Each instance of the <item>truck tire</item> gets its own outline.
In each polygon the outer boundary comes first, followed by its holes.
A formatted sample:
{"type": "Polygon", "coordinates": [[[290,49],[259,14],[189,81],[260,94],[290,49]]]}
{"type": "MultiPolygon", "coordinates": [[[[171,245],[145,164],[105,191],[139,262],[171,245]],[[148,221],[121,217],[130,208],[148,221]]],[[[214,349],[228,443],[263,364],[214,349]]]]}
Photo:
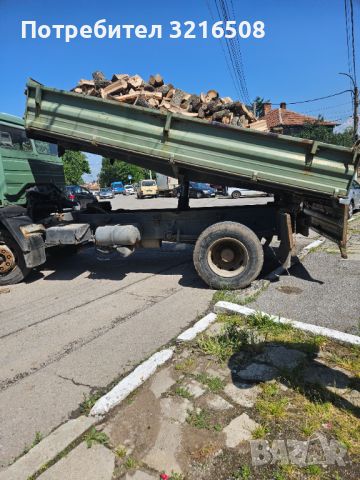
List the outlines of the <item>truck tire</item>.
{"type": "Polygon", "coordinates": [[[199,275],[211,288],[218,289],[238,289],[247,287],[259,274],[263,265],[263,248],[256,234],[246,226],[235,222],[226,221],[214,224],[204,230],[199,237],[195,245],[193,256],[194,265],[196,270],[199,275]]]}
{"type": "Polygon", "coordinates": [[[14,239],[5,231],[0,231],[0,286],[15,284],[21,282],[30,273],[31,269],[27,268],[25,262],[22,250],[14,239]]]}

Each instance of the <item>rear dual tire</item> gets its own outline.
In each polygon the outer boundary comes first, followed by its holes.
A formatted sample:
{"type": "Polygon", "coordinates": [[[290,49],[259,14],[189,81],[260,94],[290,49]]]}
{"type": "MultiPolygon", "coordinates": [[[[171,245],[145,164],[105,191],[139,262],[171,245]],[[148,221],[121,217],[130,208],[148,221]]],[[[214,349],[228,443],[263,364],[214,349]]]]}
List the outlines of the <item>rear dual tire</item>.
{"type": "Polygon", "coordinates": [[[258,276],[262,268],[264,259],[262,246],[256,234],[246,226],[235,222],[220,222],[205,229],[199,237],[195,245],[193,256],[194,265],[196,270],[199,275],[211,288],[218,289],[227,289],[231,290],[245,288],[258,276]]]}

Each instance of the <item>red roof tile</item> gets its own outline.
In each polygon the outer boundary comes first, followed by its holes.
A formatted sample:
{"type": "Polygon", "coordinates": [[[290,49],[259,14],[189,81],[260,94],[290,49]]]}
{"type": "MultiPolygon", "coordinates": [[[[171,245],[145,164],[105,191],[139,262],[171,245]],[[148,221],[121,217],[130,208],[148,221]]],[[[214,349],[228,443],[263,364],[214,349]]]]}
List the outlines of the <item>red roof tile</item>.
{"type": "Polygon", "coordinates": [[[266,120],[269,129],[276,127],[285,126],[300,126],[306,123],[316,123],[320,125],[331,126],[337,125],[337,122],[327,121],[320,121],[314,117],[305,115],[282,108],[278,108],[270,111],[258,120],[266,120]]]}

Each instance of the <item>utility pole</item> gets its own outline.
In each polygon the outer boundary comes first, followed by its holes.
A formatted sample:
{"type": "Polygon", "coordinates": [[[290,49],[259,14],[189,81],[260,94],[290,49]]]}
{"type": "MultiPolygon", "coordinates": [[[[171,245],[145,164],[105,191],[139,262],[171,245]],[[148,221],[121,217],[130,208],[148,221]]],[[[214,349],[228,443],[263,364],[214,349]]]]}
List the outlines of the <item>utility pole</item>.
{"type": "Polygon", "coordinates": [[[359,138],[358,132],[359,124],[359,90],[356,83],[354,79],[350,74],[344,73],[339,73],[348,77],[349,77],[351,81],[353,86],[353,90],[349,90],[352,92],[353,96],[353,136],[354,144],[359,138]]]}
{"type": "Polygon", "coordinates": [[[354,89],[354,142],[356,142],[359,138],[358,130],[359,128],[359,90],[357,86],[355,84],[354,89]]]}

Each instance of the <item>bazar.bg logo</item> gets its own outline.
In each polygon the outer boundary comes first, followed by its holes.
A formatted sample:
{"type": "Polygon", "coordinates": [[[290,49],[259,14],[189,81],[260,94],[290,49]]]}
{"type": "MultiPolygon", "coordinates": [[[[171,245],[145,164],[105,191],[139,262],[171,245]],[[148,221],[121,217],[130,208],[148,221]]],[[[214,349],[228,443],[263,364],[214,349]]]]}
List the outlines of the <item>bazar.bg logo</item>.
{"type": "Polygon", "coordinates": [[[294,464],[301,467],[315,464],[344,466],[345,462],[344,458],[347,452],[346,448],[337,441],[333,439],[327,440],[325,436],[318,435],[308,441],[288,440],[274,440],[271,444],[266,440],[250,440],[252,463],[255,466],[278,463],[285,464],[294,464]]]}

